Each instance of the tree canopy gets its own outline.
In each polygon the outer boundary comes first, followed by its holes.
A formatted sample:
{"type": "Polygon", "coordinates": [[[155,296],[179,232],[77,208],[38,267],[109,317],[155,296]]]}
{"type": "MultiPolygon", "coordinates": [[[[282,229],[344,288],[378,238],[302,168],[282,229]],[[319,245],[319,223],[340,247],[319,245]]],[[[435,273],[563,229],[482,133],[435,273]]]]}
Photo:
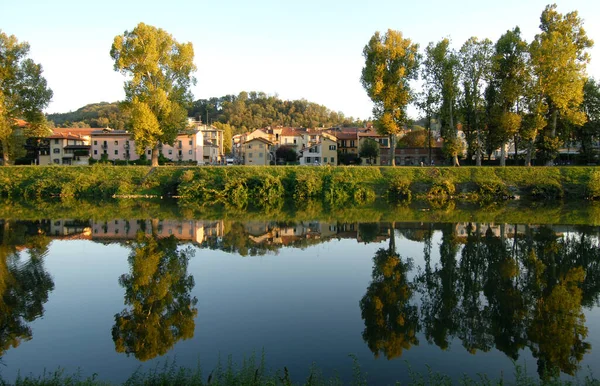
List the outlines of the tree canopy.
{"type": "Polygon", "coordinates": [[[115,37],[110,53],[114,62],[114,69],[127,76],[124,88],[126,94],[125,107],[131,111],[132,135],[137,144],[136,149],[141,155],[147,148],[152,148],[152,166],[158,166],[158,143],[173,144],[179,132],[187,127],[187,107],[191,102],[190,86],[196,83],[192,73],[197,69],[193,62],[194,52],[192,43],[179,43],[166,31],[140,22],[133,30],[115,37]]]}
{"type": "Polygon", "coordinates": [[[418,75],[419,61],[418,44],[413,43],[410,39],[404,38],[401,32],[389,29],[383,36],[377,31],[371,38],[363,50],[363,56],[365,60],[365,65],[362,71],[361,82],[374,104],[373,111],[378,132],[390,136],[390,155],[391,165],[395,166],[395,136],[408,121],[406,107],[412,101],[414,96],[409,82],[416,79],[418,75]]]}
{"type": "Polygon", "coordinates": [[[42,66],[28,57],[30,47],[27,42],[21,42],[13,35],[8,35],[0,30],[0,150],[3,155],[4,164],[8,164],[11,158],[21,150],[24,142],[24,137],[41,136],[47,133],[47,122],[42,111],[49,103],[53,95],[52,90],[47,85],[47,81],[42,75],[42,66]],[[19,120],[24,120],[26,125],[19,125],[19,120]]]}

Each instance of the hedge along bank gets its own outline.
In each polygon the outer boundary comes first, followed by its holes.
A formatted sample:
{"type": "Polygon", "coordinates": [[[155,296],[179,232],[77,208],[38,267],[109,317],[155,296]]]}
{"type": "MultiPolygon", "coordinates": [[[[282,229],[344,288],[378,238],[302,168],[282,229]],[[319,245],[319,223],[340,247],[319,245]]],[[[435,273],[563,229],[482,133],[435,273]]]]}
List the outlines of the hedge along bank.
{"type": "Polygon", "coordinates": [[[243,206],[247,204],[260,205],[275,205],[284,198],[300,202],[310,199],[321,199],[331,204],[363,203],[378,198],[386,198],[393,201],[420,198],[439,200],[458,198],[473,200],[499,200],[513,197],[554,200],[569,199],[600,199],[600,167],[594,167],[408,167],[381,167],[339,166],[335,167],[277,166],[182,167],[168,166],[153,168],[145,166],[113,166],[96,164],[92,166],[16,166],[0,168],[0,197],[39,198],[55,196],[82,198],[96,198],[136,196],[174,196],[187,200],[243,206]]]}

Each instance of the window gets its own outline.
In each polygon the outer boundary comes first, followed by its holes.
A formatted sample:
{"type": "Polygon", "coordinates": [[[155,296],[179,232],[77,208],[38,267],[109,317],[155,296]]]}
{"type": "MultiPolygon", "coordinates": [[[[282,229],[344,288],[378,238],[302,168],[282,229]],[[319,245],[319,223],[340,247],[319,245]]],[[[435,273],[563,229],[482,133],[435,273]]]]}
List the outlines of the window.
{"type": "Polygon", "coordinates": [[[118,150],[114,150],[114,154],[117,155],[119,154],[118,150]]]}
{"type": "Polygon", "coordinates": [[[57,154],[60,153],[60,149],[58,148],[54,148],[53,151],[53,153],[57,154]]]}
{"type": "Polygon", "coordinates": [[[193,141],[191,140],[189,140],[189,144],[190,146],[193,145],[193,141]]]}
{"type": "Polygon", "coordinates": [[[380,139],[380,144],[385,147],[389,146],[388,145],[388,139],[386,138],[382,139],[380,139]]]}
{"type": "Polygon", "coordinates": [[[297,141],[294,137],[293,143],[296,144],[297,142],[297,141]]]}
{"type": "Polygon", "coordinates": [[[261,153],[263,152],[259,153],[259,158],[263,158],[263,153],[261,153]]]}
{"type": "Polygon", "coordinates": [[[58,159],[53,159],[53,162],[56,164],[60,164],[60,160],[58,159]]]}
{"type": "Polygon", "coordinates": [[[311,157],[306,157],[306,163],[310,163],[311,161],[311,157]]]}
{"type": "Polygon", "coordinates": [[[355,142],[356,141],[352,140],[350,142],[350,147],[355,147],[355,142]]]}
{"type": "Polygon", "coordinates": [[[250,144],[248,144],[247,147],[247,149],[252,149],[252,145],[250,144]]]}
{"type": "Polygon", "coordinates": [[[180,149],[182,146],[182,141],[178,141],[178,145],[180,149]]]}
{"type": "Polygon", "coordinates": [[[114,143],[114,145],[118,145],[119,144],[118,140],[115,140],[114,143]]]}
{"type": "Polygon", "coordinates": [[[151,155],[151,150],[148,150],[147,153],[149,155],[151,155]]]}
{"type": "Polygon", "coordinates": [[[253,158],[253,153],[248,153],[248,158],[253,158]]]}
{"type": "Polygon", "coordinates": [[[94,150],[94,155],[97,155],[97,150],[94,150]]]}
{"type": "Polygon", "coordinates": [[[59,140],[57,139],[55,139],[54,143],[57,144],[59,144],[59,140]]]}
{"type": "Polygon", "coordinates": [[[329,148],[329,150],[336,150],[336,145],[330,145],[329,148]]]}
{"type": "Polygon", "coordinates": [[[333,157],[331,157],[331,162],[334,163],[335,163],[335,158],[333,157]]]}
{"type": "Polygon", "coordinates": [[[97,145],[97,140],[94,140],[93,143],[95,145],[97,145]]]}
{"type": "Polygon", "coordinates": [[[103,154],[107,155],[105,154],[107,154],[107,150],[105,149],[103,150],[103,154]]]}
{"type": "Polygon", "coordinates": [[[263,149],[264,148],[264,144],[260,143],[262,144],[259,144],[259,149],[263,149]]]}
{"type": "Polygon", "coordinates": [[[193,153],[192,149],[191,151],[190,149],[188,152],[189,155],[192,155],[193,153]]]}
{"type": "Polygon", "coordinates": [[[172,149],[169,149],[168,152],[169,155],[172,155],[172,149]]]}

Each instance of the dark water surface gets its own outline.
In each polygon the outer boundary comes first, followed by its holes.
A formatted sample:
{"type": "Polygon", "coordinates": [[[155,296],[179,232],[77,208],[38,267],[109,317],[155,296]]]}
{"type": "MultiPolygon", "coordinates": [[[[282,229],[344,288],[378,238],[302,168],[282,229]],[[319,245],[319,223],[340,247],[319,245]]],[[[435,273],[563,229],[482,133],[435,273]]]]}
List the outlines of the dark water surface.
{"type": "Polygon", "coordinates": [[[86,376],[97,372],[102,380],[123,381],[134,371],[173,358],[179,365],[195,367],[199,360],[206,374],[230,353],[237,364],[250,355],[265,352],[267,367],[278,370],[286,366],[295,380],[303,380],[313,362],[328,376],[337,371],[343,380],[351,379],[353,353],[372,384],[387,384],[408,379],[407,361],[414,370],[426,372],[426,366],[455,378],[480,373],[512,379],[514,363],[524,365],[531,376],[564,376],[600,371],[600,266],[599,227],[576,225],[396,222],[287,221],[120,218],[117,212],[111,220],[71,220],[66,212],[61,218],[33,220],[0,220],[0,375],[14,381],[17,372],[38,374],[61,367],[70,373],[78,369],[86,376]]]}

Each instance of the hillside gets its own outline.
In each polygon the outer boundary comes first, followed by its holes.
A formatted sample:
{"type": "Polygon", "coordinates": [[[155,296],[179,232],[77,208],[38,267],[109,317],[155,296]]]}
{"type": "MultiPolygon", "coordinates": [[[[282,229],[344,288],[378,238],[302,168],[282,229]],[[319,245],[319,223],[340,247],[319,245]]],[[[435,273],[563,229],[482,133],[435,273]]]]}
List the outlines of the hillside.
{"type": "MultiPolygon", "coordinates": [[[[232,128],[234,133],[240,133],[258,128],[270,126],[310,127],[361,126],[365,123],[350,117],[345,117],[343,113],[333,111],[324,106],[304,100],[283,100],[275,96],[269,96],[262,92],[241,92],[238,96],[230,95],[196,100],[188,110],[188,115],[204,122],[229,124],[232,128]]],[[[120,108],[117,102],[111,103],[101,102],[87,105],[73,112],[49,114],[48,118],[57,127],[109,127],[118,129],[126,128],[128,117],[120,108]]]]}

